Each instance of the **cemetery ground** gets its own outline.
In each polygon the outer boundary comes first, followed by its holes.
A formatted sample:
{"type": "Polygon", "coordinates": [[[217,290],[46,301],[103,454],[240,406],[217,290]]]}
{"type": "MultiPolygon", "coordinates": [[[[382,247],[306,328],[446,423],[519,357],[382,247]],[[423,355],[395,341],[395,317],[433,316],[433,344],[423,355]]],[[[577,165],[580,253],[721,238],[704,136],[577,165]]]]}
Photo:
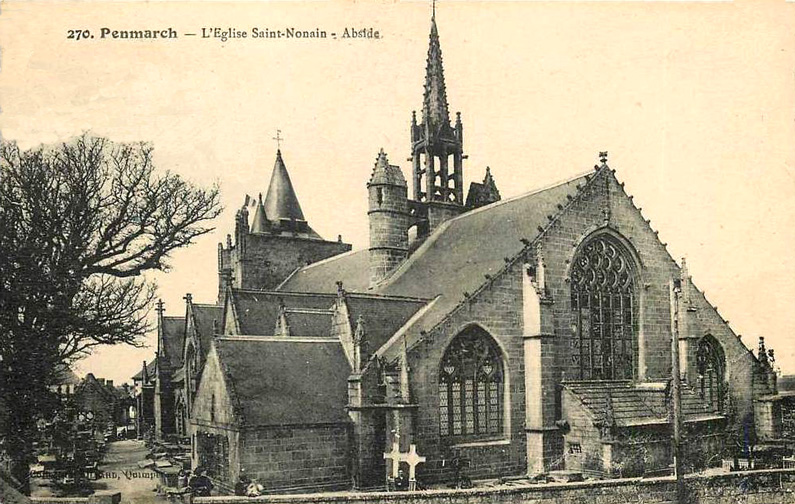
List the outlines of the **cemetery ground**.
{"type": "MultiPolygon", "coordinates": [[[[142,440],[123,440],[110,443],[100,467],[101,471],[100,478],[91,482],[93,491],[109,492],[121,492],[124,503],[133,504],[144,504],[169,502],[166,497],[157,495],[156,491],[157,483],[157,476],[151,469],[139,467],[138,462],[144,459],[149,451],[142,440]]],[[[36,478],[32,480],[31,495],[35,497],[47,497],[56,495],[48,479],[36,478]]]]}

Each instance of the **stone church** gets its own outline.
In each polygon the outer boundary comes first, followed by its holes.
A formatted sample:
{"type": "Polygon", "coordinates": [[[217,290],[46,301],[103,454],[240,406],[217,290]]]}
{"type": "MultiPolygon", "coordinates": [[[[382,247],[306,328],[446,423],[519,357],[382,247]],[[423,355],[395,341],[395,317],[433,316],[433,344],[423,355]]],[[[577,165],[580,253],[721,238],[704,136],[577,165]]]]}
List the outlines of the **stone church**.
{"type": "Polygon", "coordinates": [[[655,473],[670,466],[672,342],[677,337],[687,463],[696,468],[717,464],[730,450],[776,436],[776,383],[766,348],[753,355],[691,280],[685,264],[671,257],[601,153],[598,166],[584,174],[510,199],[502,199],[490,170],[464,194],[464,128],[460,112],[450,119],[440,43],[434,15],[432,19],[421,113],[410,116],[411,184],[382,150],[361,189],[367,193],[370,247],[352,252],[349,244],[322,239],[307,222],[279,150],[266,197],[246,202],[237,214],[234,234],[218,248],[218,303],[200,306],[187,297],[187,310],[174,345],[164,341],[158,363],[168,364],[162,399],[172,403],[166,429],[191,438],[194,466],[202,466],[222,487],[230,487],[243,469],[271,490],[296,491],[384,486],[388,473],[383,454],[396,442],[405,453],[412,443],[426,460],[418,469],[418,478],[427,482],[450,480],[453,459],[468,460],[470,478],[494,478],[564,470],[599,476],[626,476],[655,473]]]}

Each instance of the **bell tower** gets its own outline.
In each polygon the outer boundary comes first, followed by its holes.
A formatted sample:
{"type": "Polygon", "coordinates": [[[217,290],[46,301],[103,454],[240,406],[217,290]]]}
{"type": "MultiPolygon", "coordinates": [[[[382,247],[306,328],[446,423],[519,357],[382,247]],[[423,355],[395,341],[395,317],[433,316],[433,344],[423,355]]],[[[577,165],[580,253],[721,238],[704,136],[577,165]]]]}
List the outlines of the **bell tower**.
{"type": "Polygon", "coordinates": [[[464,211],[463,182],[463,128],[460,113],[456,114],[455,126],[451,125],[447,100],[440,43],[434,12],[431,22],[430,40],[427,58],[421,121],[418,125],[416,112],[412,112],[411,131],[411,144],[413,168],[413,200],[426,210],[430,233],[442,222],[464,211]]]}

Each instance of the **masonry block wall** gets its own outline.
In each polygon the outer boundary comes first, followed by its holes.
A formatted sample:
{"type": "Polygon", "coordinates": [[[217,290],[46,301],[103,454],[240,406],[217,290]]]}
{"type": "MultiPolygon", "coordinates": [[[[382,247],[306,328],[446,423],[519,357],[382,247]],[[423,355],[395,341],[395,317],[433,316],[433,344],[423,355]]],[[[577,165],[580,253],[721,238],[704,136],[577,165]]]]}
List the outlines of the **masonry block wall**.
{"type": "MultiPolygon", "coordinates": [[[[347,243],[307,239],[295,236],[289,236],[258,234],[248,234],[245,238],[245,247],[240,247],[238,243],[232,248],[229,261],[232,267],[234,287],[248,289],[273,289],[291,274],[295,269],[351,250],[351,245],[347,243]]],[[[224,263],[224,251],[219,251],[219,265],[224,263]]]]}
{"type": "Polygon", "coordinates": [[[269,491],[283,489],[315,491],[323,489],[348,489],[351,485],[349,450],[351,423],[331,424],[277,426],[246,430],[242,432],[240,461],[247,474],[264,485],[269,491]]]}
{"type": "MultiPolygon", "coordinates": [[[[553,303],[556,341],[556,356],[555,367],[559,378],[577,379],[579,374],[570,357],[569,340],[571,336],[571,292],[569,283],[570,265],[580,245],[596,232],[608,232],[624,243],[636,260],[639,273],[636,284],[638,335],[638,345],[634,366],[636,379],[643,381],[666,381],[671,375],[671,320],[669,290],[669,281],[680,276],[679,267],[648,223],[609,170],[603,169],[594,174],[594,178],[557,221],[553,222],[542,238],[541,246],[546,268],[547,288],[553,303]]],[[[727,375],[733,399],[740,414],[740,421],[752,422],[752,406],[753,392],[747,384],[752,383],[755,359],[703,296],[694,287],[691,297],[695,311],[693,323],[688,324],[689,330],[696,336],[712,335],[720,342],[726,355],[727,375]]]]}
{"type": "Polygon", "coordinates": [[[418,477],[434,481],[452,477],[452,469],[442,466],[442,461],[457,455],[472,460],[467,474],[474,478],[499,474],[504,476],[521,474],[526,471],[525,409],[522,304],[522,280],[521,265],[516,264],[505,274],[494,279],[490,286],[472,297],[467,304],[456,311],[445,321],[430,332],[424,341],[409,351],[409,361],[412,371],[411,392],[412,402],[429,406],[420,408],[414,423],[414,439],[418,449],[429,460],[418,467],[418,477]],[[439,368],[444,352],[452,339],[468,326],[476,323],[492,336],[503,352],[505,380],[505,390],[507,395],[503,436],[493,440],[456,445],[445,442],[440,436],[438,386],[439,368]]]}
{"type": "Polygon", "coordinates": [[[568,421],[570,431],[565,436],[565,442],[563,448],[566,469],[573,471],[594,472],[602,467],[603,448],[601,438],[591,416],[576,397],[569,391],[563,390],[562,395],[561,415],[568,421]]]}
{"type": "MultiPolygon", "coordinates": [[[[335,504],[339,503],[380,504],[520,504],[528,503],[545,504],[621,503],[668,504],[677,501],[674,478],[626,478],[628,479],[540,485],[525,487],[505,487],[464,490],[440,490],[428,492],[378,492],[289,496],[285,495],[266,495],[253,500],[258,504],[335,504]]],[[[686,480],[687,502],[694,504],[733,504],[737,502],[752,504],[764,504],[773,503],[788,504],[795,503],[795,470],[772,470],[768,471],[748,471],[694,478],[686,480]]],[[[199,497],[194,499],[195,504],[240,504],[253,501],[247,497],[199,497]]]]}
{"type": "Polygon", "coordinates": [[[220,366],[215,348],[211,348],[201,378],[201,383],[193,403],[191,421],[192,468],[196,469],[207,454],[201,453],[201,447],[198,442],[198,438],[202,433],[226,437],[226,445],[228,449],[226,456],[227,473],[217,482],[228,488],[232,487],[237,479],[240,467],[240,455],[237,450],[239,445],[238,441],[240,435],[239,428],[233,415],[234,408],[227,393],[223,372],[220,366]]]}

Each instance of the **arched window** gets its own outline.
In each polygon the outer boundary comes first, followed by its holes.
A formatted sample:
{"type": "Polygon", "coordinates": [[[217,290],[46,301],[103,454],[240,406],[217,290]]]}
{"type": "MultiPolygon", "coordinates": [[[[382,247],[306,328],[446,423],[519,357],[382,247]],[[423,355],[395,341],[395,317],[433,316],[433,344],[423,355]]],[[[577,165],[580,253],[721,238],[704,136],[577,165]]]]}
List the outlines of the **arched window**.
{"type": "Polygon", "coordinates": [[[571,291],[572,315],[571,362],[575,375],[584,380],[619,379],[633,379],[636,367],[636,305],[633,262],[623,246],[608,235],[600,235],[586,243],[577,254],[571,267],[571,291]]]}
{"type": "Polygon", "coordinates": [[[445,352],[440,365],[439,379],[440,432],[443,437],[465,436],[470,437],[493,437],[503,433],[503,367],[499,349],[488,333],[476,326],[471,326],[455,337],[445,352]]]}
{"type": "Polygon", "coordinates": [[[725,356],[722,348],[715,338],[709,335],[704,337],[699,341],[696,353],[696,360],[698,376],[697,388],[701,397],[709,406],[712,411],[723,411],[725,368],[725,356]]]}

